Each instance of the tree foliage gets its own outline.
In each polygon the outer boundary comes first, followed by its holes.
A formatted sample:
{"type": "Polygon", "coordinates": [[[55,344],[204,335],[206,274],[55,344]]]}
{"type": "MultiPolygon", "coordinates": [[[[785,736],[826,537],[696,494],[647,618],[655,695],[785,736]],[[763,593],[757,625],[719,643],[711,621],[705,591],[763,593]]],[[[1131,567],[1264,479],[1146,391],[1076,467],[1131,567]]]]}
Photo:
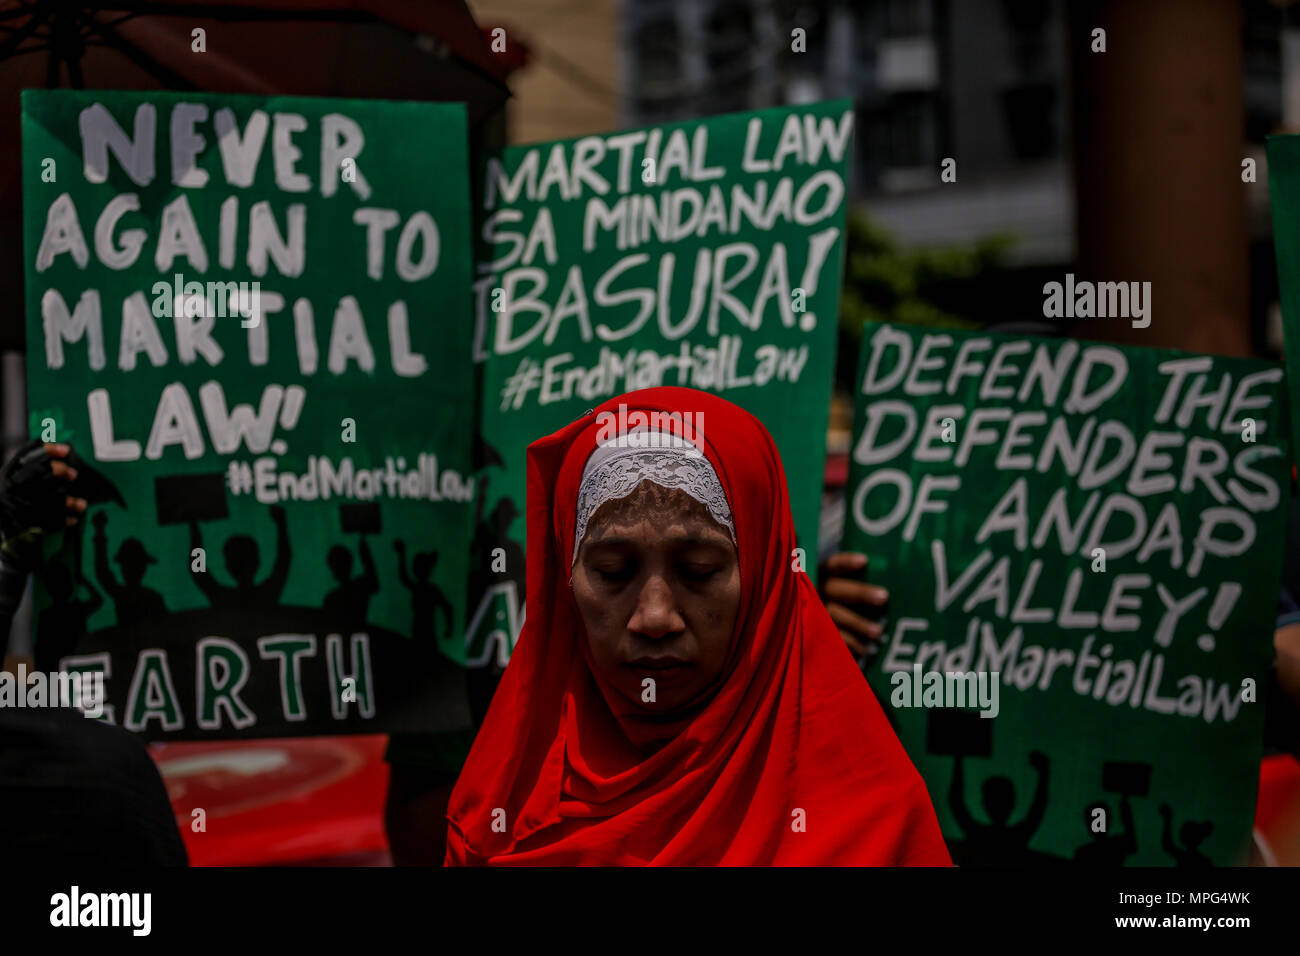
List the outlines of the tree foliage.
{"type": "Polygon", "coordinates": [[[1014,240],[1004,236],[992,236],[967,245],[904,250],[893,235],[860,210],[851,210],[848,217],[845,268],[840,307],[836,382],[839,389],[852,392],[864,322],[871,321],[963,329],[980,328],[986,323],[976,313],[977,296],[971,295],[974,288],[994,274],[1006,274],[1005,253],[1014,240]]]}

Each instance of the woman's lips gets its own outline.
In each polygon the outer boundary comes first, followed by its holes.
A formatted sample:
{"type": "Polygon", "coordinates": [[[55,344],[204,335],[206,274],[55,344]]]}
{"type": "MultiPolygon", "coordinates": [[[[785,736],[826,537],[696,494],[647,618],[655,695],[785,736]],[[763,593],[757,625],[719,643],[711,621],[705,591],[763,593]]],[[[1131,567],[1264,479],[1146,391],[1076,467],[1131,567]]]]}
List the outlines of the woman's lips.
{"type": "Polygon", "coordinates": [[[639,672],[662,674],[676,672],[690,666],[690,662],[683,659],[668,657],[655,657],[653,658],[641,658],[625,663],[625,666],[639,672]]]}

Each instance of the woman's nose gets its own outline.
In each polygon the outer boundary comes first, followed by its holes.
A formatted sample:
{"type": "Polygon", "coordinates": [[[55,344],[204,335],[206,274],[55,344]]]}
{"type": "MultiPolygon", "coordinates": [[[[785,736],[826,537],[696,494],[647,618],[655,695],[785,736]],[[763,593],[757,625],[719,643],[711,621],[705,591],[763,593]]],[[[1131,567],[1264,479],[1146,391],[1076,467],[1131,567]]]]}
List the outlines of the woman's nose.
{"type": "Polygon", "coordinates": [[[685,629],[685,623],[678,611],[672,590],[662,577],[652,576],[644,585],[638,597],[638,603],[628,626],[632,632],[655,639],[680,632],[685,629]]]}

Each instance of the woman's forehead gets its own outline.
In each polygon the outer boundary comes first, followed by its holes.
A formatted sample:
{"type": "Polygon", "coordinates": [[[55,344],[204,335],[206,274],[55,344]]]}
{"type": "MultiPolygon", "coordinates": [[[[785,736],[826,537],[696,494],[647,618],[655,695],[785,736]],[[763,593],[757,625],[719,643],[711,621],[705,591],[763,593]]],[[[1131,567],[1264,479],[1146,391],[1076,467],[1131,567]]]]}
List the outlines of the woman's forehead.
{"type": "Polygon", "coordinates": [[[733,545],[728,530],[714,519],[703,504],[683,490],[665,488],[647,480],[640,483],[632,493],[622,498],[606,501],[596,511],[587,525],[586,540],[594,542],[620,537],[643,537],[649,534],[655,538],[698,539],[703,542],[733,545]]]}

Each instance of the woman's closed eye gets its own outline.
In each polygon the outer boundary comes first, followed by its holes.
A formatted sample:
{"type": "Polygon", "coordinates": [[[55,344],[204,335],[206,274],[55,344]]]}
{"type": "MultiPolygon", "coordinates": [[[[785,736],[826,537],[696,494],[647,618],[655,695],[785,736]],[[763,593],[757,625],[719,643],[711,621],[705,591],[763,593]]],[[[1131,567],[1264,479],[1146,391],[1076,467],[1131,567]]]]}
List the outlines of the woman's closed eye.
{"type": "MultiPolygon", "coordinates": [[[[637,563],[632,561],[594,563],[591,567],[599,581],[609,584],[623,584],[637,576],[639,569],[637,563]]],[[[699,584],[707,583],[720,573],[723,565],[719,562],[694,562],[682,562],[677,565],[677,573],[686,583],[699,584]]]]}
{"type": "Polygon", "coordinates": [[[679,572],[684,580],[693,583],[703,583],[707,582],[717,575],[722,569],[721,563],[713,562],[685,562],[679,566],[679,572]]]}
{"type": "Polygon", "coordinates": [[[593,565],[593,570],[599,579],[607,583],[623,583],[629,580],[635,575],[636,569],[632,562],[612,562],[593,565]]]}

